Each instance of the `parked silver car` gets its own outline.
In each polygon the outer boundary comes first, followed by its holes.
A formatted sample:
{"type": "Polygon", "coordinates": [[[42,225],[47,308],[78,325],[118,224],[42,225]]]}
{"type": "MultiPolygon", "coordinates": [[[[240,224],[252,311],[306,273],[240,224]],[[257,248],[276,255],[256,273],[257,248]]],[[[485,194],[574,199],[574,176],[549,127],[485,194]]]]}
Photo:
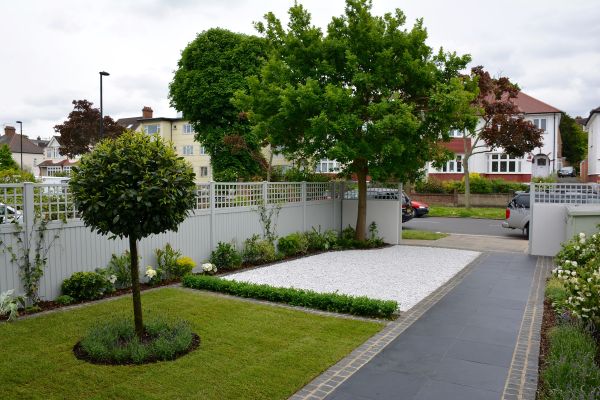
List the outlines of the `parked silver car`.
{"type": "Polygon", "coordinates": [[[530,215],[531,217],[530,208],[530,193],[519,193],[508,203],[505,214],[506,219],[502,224],[503,228],[517,229],[521,229],[525,238],[529,239],[530,215]]]}
{"type": "Polygon", "coordinates": [[[6,205],[0,202],[0,224],[3,223],[17,222],[22,223],[23,215],[22,217],[22,212],[18,210],[11,206],[6,205]]]}

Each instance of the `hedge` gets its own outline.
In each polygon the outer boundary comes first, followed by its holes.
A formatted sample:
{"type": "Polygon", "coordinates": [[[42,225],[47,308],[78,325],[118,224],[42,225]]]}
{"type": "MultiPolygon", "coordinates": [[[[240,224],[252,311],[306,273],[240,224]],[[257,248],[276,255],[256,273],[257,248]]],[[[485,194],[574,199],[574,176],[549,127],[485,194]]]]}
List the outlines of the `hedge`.
{"type": "Polygon", "coordinates": [[[394,301],[372,299],[365,296],[360,297],[333,293],[318,293],[310,290],[276,287],[228,280],[206,275],[188,275],[183,278],[182,284],[186,287],[230,294],[241,297],[258,299],[333,312],[349,314],[360,316],[391,319],[398,308],[398,303],[394,301]]]}

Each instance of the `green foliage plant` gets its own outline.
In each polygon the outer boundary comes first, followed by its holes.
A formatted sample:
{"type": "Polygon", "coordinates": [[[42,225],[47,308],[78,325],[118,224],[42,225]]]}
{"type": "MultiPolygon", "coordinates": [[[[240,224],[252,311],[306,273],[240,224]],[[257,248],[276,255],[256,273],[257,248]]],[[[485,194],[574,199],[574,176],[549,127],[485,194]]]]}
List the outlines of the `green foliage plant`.
{"type": "Polygon", "coordinates": [[[48,237],[48,229],[49,219],[42,218],[37,213],[33,222],[33,229],[27,234],[21,223],[17,221],[13,221],[15,228],[13,234],[16,240],[16,245],[12,245],[0,240],[0,249],[10,255],[10,261],[17,264],[19,268],[19,274],[26,298],[35,305],[40,301],[39,294],[40,281],[43,275],[48,262],[48,254],[54,243],[60,236],[60,229],[53,229],[54,234],[48,237]],[[33,252],[29,251],[32,247],[33,252]]]}
{"type": "Polygon", "coordinates": [[[276,250],[273,242],[261,238],[258,234],[254,234],[249,238],[244,241],[242,256],[244,262],[250,264],[259,264],[272,262],[276,260],[277,258],[276,250]]]}
{"type": "Polygon", "coordinates": [[[113,289],[112,284],[108,281],[104,275],[97,272],[75,272],[68,278],[64,280],[61,287],[63,295],[69,296],[78,301],[87,300],[92,300],[100,298],[107,293],[110,293],[113,289]]]}
{"type": "Polygon", "coordinates": [[[545,400],[574,399],[591,400],[600,398],[600,367],[594,362],[598,349],[593,337],[580,326],[571,324],[562,324],[551,329],[548,334],[549,348],[541,375],[543,381],[543,385],[540,398],[545,400]]]}
{"type": "Polygon", "coordinates": [[[268,285],[262,285],[228,280],[206,275],[189,275],[183,278],[183,285],[190,288],[207,290],[229,294],[241,297],[257,299],[328,311],[377,318],[393,318],[399,306],[396,301],[372,299],[363,296],[359,297],[334,293],[318,293],[314,291],[290,288],[273,287],[268,285]]]}
{"type": "Polygon", "coordinates": [[[327,230],[322,233],[320,225],[318,230],[313,227],[312,230],[305,233],[308,243],[308,251],[324,251],[332,249],[336,246],[338,239],[338,233],[333,230],[327,230]]]}
{"type": "Polygon", "coordinates": [[[268,205],[261,201],[257,206],[256,212],[258,213],[259,219],[261,226],[263,234],[263,238],[267,240],[272,243],[277,239],[276,229],[277,225],[277,220],[282,207],[282,203],[271,204],[273,205],[268,205]]]}
{"type": "Polygon", "coordinates": [[[67,295],[59,295],[55,300],[56,303],[60,304],[65,306],[73,303],[77,300],[71,296],[67,295]]]}
{"type": "Polygon", "coordinates": [[[143,323],[139,281],[139,271],[137,241],[153,234],[159,234],[170,230],[175,231],[195,205],[195,175],[189,163],[175,153],[173,146],[157,135],[150,135],[139,132],[127,131],[115,139],[107,139],[100,142],[91,153],[82,156],[78,167],[74,167],[69,185],[83,222],[95,232],[115,238],[128,238],[131,257],[131,271],[134,318],[137,336],[141,338],[143,334],[143,323]]]}
{"type": "Polygon", "coordinates": [[[0,316],[7,316],[8,321],[12,321],[17,318],[19,314],[18,309],[25,307],[25,301],[24,297],[20,296],[15,296],[13,289],[0,293],[0,316]]]}
{"type": "Polygon", "coordinates": [[[214,264],[219,270],[232,270],[241,267],[242,261],[242,256],[238,251],[233,244],[229,243],[219,242],[216,249],[211,253],[210,259],[210,263],[214,264]]]}
{"type": "Polygon", "coordinates": [[[19,170],[19,164],[13,159],[12,154],[8,145],[3,143],[0,147],[0,171],[9,170],[19,170]]]}
{"type": "Polygon", "coordinates": [[[193,343],[194,337],[189,324],[184,321],[171,322],[156,318],[148,320],[145,326],[145,332],[147,336],[145,340],[141,340],[137,337],[134,325],[130,319],[116,319],[106,322],[99,323],[92,327],[80,343],[80,347],[88,360],[95,363],[118,364],[141,364],[147,362],[172,360],[189,350],[193,343]]]}
{"type": "Polygon", "coordinates": [[[164,249],[156,249],[155,253],[157,261],[157,271],[161,271],[160,276],[160,280],[170,280],[178,278],[179,273],[178,272],[177,260],[182,256],[181,252],[173,249],[171,245],[167,243],[164,249]]]}
{"type": "MultiPolygon", "coordinates": [[[[35,182],[36,180],[34,176],[31,172],[27,171],[22,171],[19,169],[6,169],[4,170],[0,170],[0,183],[5,184],[14,183],[31,182],[35,182]]],[[[12,194],[10,191],[6,194],[12,194]]]]}
{"type": "Polygon", "coordinates": [[[279,239],[277,245],[278,250],[283,254],[288,257],[298,255],[306,254],[308,251],[309,243],[307,238],[305,234],[298,232],[296,232],[280,238],[279,239]]]}
{"type": "Polygon", "coordinates": [[[343,15],[331,19],[326,34],[312,23],[310,13],[298,2],[290,8],[287,27],[272,13],[267,14],[264,21],[256,24],[258,32],[265,37],[271,49],[264,65],[256,75],[248,79],[248,88],[242,88],[236,93],[234,104],[247,111],[255,133],[260,137],[268,137],[271,144],[280,147],[286,158],[297,161],[327,158],[336,160],[344,166],[342,174],[356,174],[359,186],[356,239],[364,241],[367,233],[366,212],[366,176],[380,181],[393,177],[402,181],[410,181],[419,175],[423,165],[439,153],[440,132],[465,126],[465,114],[473,121],[468,106],[475,96],[475,85],[460,74],[470,60],[469,56],[458,56],[454,53],[436,52],[426,44],[427,32],[420,19],[410,28],[405,28],[406,16],[398,9],[381,17],[372,14],[372,0],[347,0],[343,15]]]}
{"type": "Polygon", "coordinates": [[[578,171],[580,162],[586,158],[588,146],[587,134],[579,124],[572,117],[565,113],[562,113],[559,127],[562,143],[562,149],[563,155],[569,163],[571,165],[578,171]]]}
{"type": "Polygon", "coordinates": [[[190,257],[184,256],[178,258],[174,267],[170,272],[171,276],[175,279],[180,279],[184,276],[192,272],[193,268],[197,267],[196,266],[196,262],[190,257]]]}
{"type": "Polygon", "coordinates": [[[129,252],[125,251],[122,255],[119,256],[113,253],[108,263],[106,269],[106,274],[109,276],[114,275],[115,279],[114,286],[118,289],[127,288],[131,287],[132,283],[131,278],[131,257],[129,252]]]}

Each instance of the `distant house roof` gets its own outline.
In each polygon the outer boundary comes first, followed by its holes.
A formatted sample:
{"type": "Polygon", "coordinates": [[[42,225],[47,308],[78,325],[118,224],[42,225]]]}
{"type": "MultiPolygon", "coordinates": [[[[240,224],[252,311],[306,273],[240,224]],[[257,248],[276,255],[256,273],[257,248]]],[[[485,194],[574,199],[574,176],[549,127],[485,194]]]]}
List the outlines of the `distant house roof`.
{"type": "Polygon", "coordinates": [[[55,162],[51,160],[45,160],[37,165],[39,166],[37,167],[59,166],[65,167],[66,166],[70,166],[78,163],[78,160],[74,161],[73,161],[66,159],[65,160],[61,160],[55,162]]]}
{"type": "Polygon", "coordinates": [[[586,120],[586,126],[591,119],[594,113],[595,114],[600,114],[600,106],[596,108],[591,110],[589,116],[586,120]]]}
{"type": "Polygon", "coordinates": [[[528,95],[523,92],[519,92],[517,96],[513,101],[523,113],[527,114],[548,113],[559,113],[562,111],[554,107],[535,98],[528,95]]]}
{"type": "Polygon", "coordinates": [[[140,124],[139,120],[142,119],[141,115],[140,117],[134,117],[122,118],[117,120],[116,123],[126,129],[133,130],[137,130],[140,124]]]}
{"type": "MultiPolygon", "coordinates": [[[[0,145],[7,144],[9,148],[12,153],[21,153],[21,135],[15,133],[14,127],[6,127],[5,130],[6,134],[0,137],[0,145]]],[[[29,154],[43,154],[43,149],[39,147],[30,140],[27,136],[23,135],[22,142],[23,148],[22,152],[29,154]]]]}
{"type": "Polygon", "coordinates": [[[32,143],[43,149],[44,148],[48,145],[49,141],[50,140],[43,139],[42,140],[40,136],[38,136],[37,139],[30,139],[32,143]]]}
{"type": "Polygon", "coordinates": [[[585,118],[578,116],[575,119],[576,123],[582,126],[585,126],[587,124],[588,118],[585,118]]]}

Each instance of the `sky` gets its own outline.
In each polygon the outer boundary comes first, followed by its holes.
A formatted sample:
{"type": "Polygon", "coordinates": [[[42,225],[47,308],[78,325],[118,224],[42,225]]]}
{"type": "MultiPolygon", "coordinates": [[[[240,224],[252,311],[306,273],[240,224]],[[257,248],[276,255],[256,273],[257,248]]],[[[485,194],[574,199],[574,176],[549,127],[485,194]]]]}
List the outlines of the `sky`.
{"type": "MultiPolygon", "coordinates": [[[[255,35],[253,23],[261,20],[266,12],[273,11],[284,23],[293,0],[106,0],[96,2],[63,0],[0,0],[0,126],[15,125],[16,120],[23,121],[23,133],[31,137],[48,138],[54,134],[53,126],[63,122],[73,108],[71,101],[84,98],[99,106],[99,70],[111,73],[103,81],[104,114],[116,118],[140,116],[144,105],[153,108],[155,117],[175,117],[177,111],[169,106],[168,88],[182,50],[202,31],[215,27],[255,35]]],[[[417,18],[422,18],[429,34],[428,43],[432,48],[470,54],[473,60],[470,66],[482,65],[495,76],[507,76],[527,93],[574,116],[587,116],[592,108],[600,106],[600,2],[596,0],[530,0],[526,1],[454,0],[373,0],[373,13],[380,16],[399,7],[407,16],[406,28],[410,29],[417,18]]],[[[300,0],[312,16],[314,24],[325,29],[332,16],[342,15],[344,0],[300,0]]]]}

